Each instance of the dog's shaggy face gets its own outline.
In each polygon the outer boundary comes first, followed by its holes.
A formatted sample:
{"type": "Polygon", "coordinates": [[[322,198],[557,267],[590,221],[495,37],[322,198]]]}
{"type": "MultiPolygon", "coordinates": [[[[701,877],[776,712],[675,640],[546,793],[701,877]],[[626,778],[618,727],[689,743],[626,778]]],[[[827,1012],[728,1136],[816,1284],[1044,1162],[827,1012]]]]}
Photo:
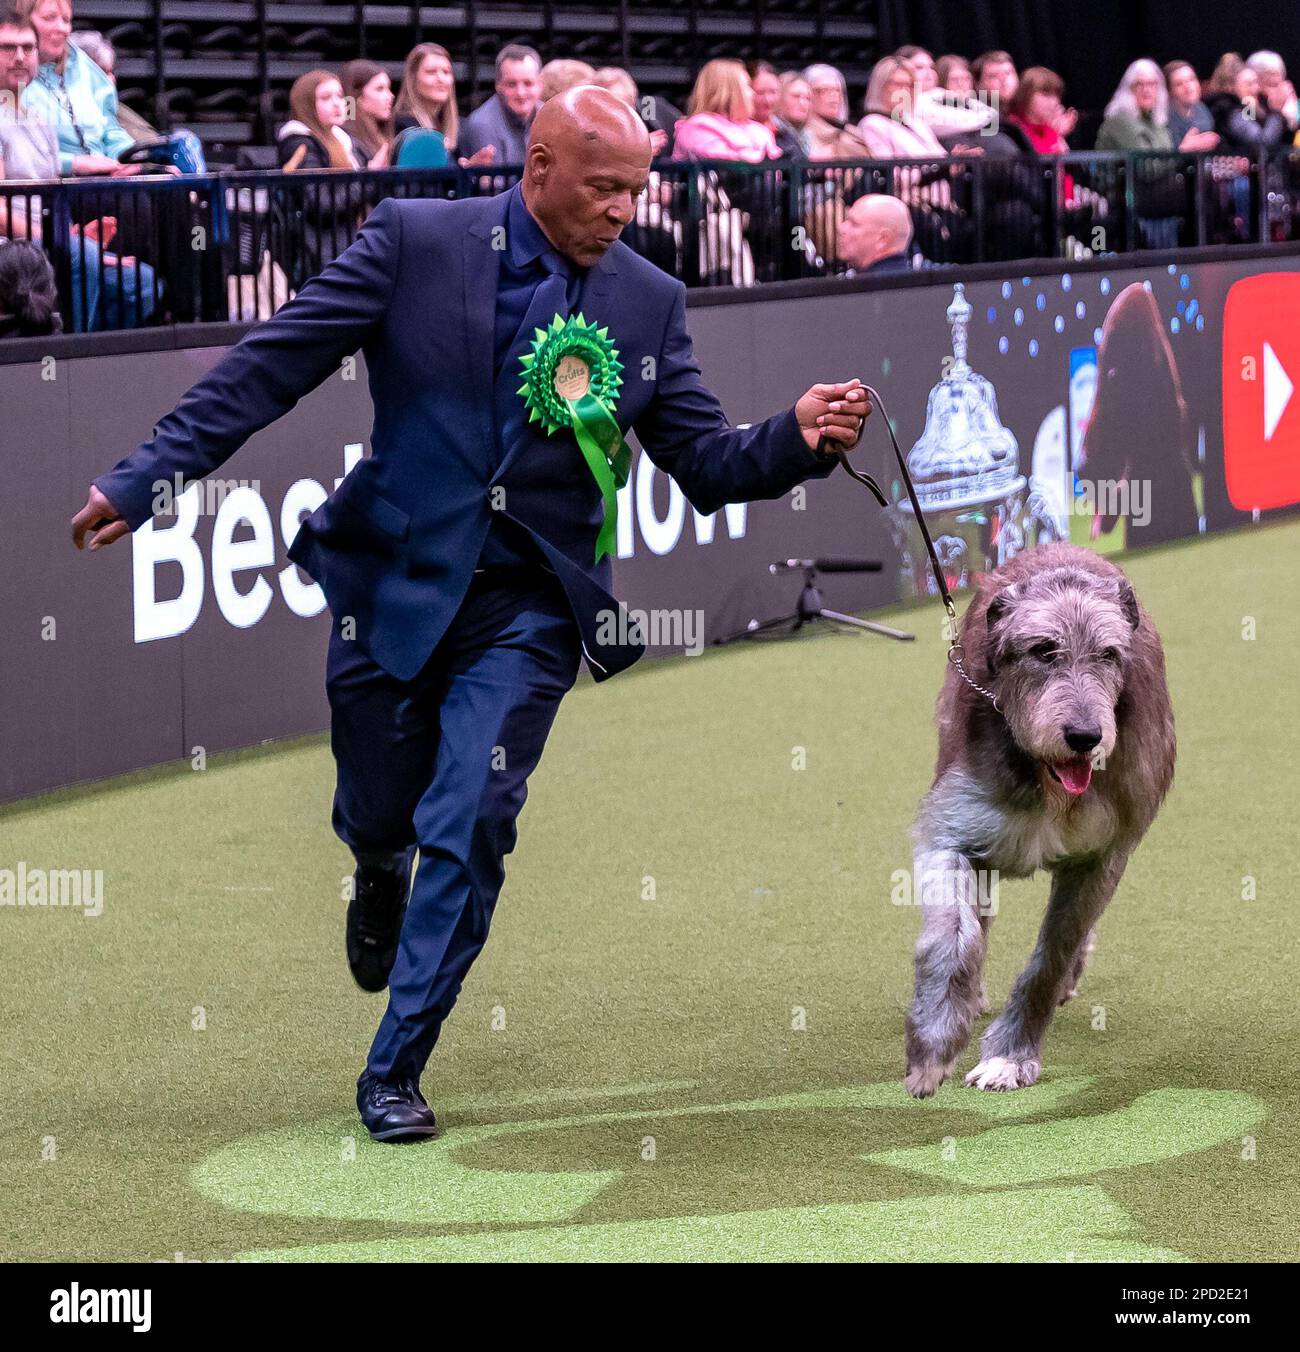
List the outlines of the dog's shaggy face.
{"type": "Polygon", "coordinates": [[[1068,801],[1081,795],[1090,783],[1094,755],[1109,756],[1116,747],[1116,711],[1140,616],[1131,586],[1073,568],[1052,568],[995,593],[986,614],[988,637],[986,652],[990,678],[1016,744],[1037,762],[1044,791],[1068,801]]]}

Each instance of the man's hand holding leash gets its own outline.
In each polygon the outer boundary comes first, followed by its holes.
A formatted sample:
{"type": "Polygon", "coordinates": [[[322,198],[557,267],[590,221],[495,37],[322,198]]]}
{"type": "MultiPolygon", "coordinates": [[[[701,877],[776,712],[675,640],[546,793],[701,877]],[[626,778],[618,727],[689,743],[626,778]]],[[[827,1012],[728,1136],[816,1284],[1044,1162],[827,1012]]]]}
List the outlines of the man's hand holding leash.
{"type": "Polygon", "coordinates": [[[873,409],[867,390],[858,378],[842,383],[815,384],[795,403],[796,420],[809,447],[824,454],[835,454],[856,446],[866,419],[873,409]],[[834,444],[823,447],[820,443],[824,440],[834,444]]]}

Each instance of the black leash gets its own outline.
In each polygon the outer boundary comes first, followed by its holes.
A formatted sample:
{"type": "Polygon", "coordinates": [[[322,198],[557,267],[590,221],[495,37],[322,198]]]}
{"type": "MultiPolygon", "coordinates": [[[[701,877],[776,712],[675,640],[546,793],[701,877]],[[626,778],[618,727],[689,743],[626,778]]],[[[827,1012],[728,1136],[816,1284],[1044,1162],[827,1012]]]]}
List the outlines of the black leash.
{"type": "MultiPolygon", "coordinates": [[[[950,646],[947,659],[966,683],[998,707],[996,696],[990,691],[976,683],[967,673],[964,666],[964,651],[957,637],[958,631],[955,605],[950,591],[903,455],[882,398],[874,388],[863,385],[864,389],[883,418],[912,508],[928,553],[933,574],[948,616],[950,646]]],[[[874,496],[883,509],[891,505],[877,482],[869,475],[856,470],[849,462],[846,451],[837,451],[836,458],[849,476],[866,487],[874,496]]]]}

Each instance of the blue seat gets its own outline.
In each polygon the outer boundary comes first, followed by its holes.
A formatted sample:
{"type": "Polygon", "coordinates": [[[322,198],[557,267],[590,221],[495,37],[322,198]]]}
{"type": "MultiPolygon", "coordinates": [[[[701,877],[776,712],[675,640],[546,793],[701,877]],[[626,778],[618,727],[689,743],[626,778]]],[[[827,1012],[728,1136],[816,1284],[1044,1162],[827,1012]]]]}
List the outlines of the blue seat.
{"type": "Polygon", "coordinates": [[[441,168],[448,165],[449,159],[443,134],[438,131],[421,127],[410,127],[399,133],[394,142],[390,162],[394,167],[411,168],[441,168]]]}

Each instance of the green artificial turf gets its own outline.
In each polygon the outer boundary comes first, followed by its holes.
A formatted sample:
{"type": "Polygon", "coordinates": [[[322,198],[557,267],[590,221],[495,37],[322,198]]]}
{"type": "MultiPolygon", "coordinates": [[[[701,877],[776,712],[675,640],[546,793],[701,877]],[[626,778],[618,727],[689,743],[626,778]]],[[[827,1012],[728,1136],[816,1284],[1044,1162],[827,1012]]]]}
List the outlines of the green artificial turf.
{"type": "MultiPolygon", "coordinates": [[[[344,849],[328,827],[333,763],[320,737],[52,795],[0,814],[0,867],[103,868],[104,913],[1,908],[0,1254],[9,1259],[485,1259],[1294,1259],[1298,1256],[1297,857],[1300,523],[1287,523],[1131,556],[1126,566],[1164,636],[1180,739],[1176,786],[1118,890],[1078,999],[1057,1014],[1037,1088],[1001,1096],[948,1084],[929,1102],[910,1102],[899,1083],[917,910],[895,903],[895,871],[909,868],[908,825],[934,765],[933,699],[944,671],[939,609],[900,611],[915,645],[846,635],[740,647],[643,667],[601,688],[584,681],[566,701],[531,792],[489,945],[470,976],[423,1082],[445,1130],[438,1142],[400,1147],[370,1144],[351,1109],[354,1084],[383,1002],[354,988],[342,955],[344,849]]],[[[1047,877],[1002,886],[987,976],[995,1009],[1027,956],[1045,902],[1047,877]]]]}

